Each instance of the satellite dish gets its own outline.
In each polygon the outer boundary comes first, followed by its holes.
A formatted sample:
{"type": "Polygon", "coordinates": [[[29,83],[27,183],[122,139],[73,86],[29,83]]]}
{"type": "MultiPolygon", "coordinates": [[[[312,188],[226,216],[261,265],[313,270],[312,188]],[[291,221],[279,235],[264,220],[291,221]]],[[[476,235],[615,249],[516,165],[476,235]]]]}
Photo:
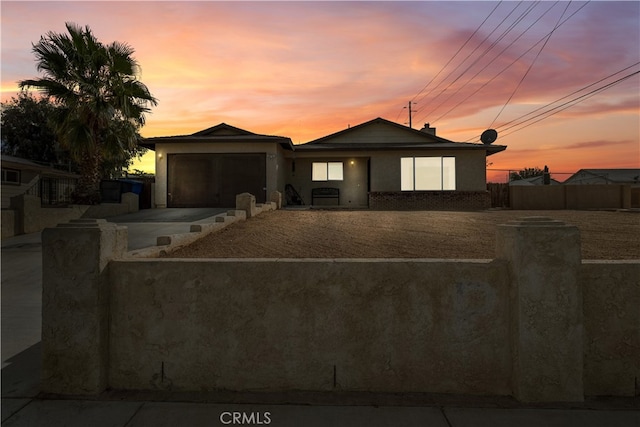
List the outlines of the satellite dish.
{"type": "Polygon", "coordinates": [[[498,134],[496,130],[492,129],[488,129],[483,132],[480,139],[481,139],[482,143],[487,145],[491,144],[497,140],[498,134]]]}

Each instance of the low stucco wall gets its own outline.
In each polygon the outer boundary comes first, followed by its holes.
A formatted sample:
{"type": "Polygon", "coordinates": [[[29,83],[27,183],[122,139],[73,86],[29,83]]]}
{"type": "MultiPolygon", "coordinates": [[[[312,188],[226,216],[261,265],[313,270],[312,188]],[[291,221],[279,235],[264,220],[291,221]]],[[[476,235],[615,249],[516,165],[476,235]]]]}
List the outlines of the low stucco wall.
{"type": "MultiPolygon", "coordinates": [[[[73,205],[65,208],[46,207],[42,207],[41,198],[28,195],[19,195],[11,199],[12,210],[14,213],[14,235],[26,234],[38,232],[48,227],[53,227],[58,224],[67,222],[74,219],[80,218],[86,211],[88,206],[73,205]]],[[[5,229],[3,224],[3,237],[11,237],[5,234],[5,229]]],[[[4,215],[2,218],[4,223],[4,215]]]]}
{"type": "Polygon", "coordinates": [[[1,225],[1,238],[11,237],[16,234],[15,229],[15,210],[7,210],[3,209],[1,212],[1,219],[0,217],[1,225]]]}
{"type": "Polygon", "coordinates": [[[116,260],[110,264],[111,289],[109,387],[126,389],[215,390],[354,390],[403,392],[420,391],[504,395],[510,393],[510,352],[508,342],[508,274],[503,262],[415,260],[177,260],[116,260]]]}
{"type": "Polygon", "coordinates": [[[577,402],[589,395],[638,396],[637,381],[640,371],[640,260],[599,262],[580,260],[580,237],[577,227],[542,217],[530,217],[497,226],[496,260],[356,259],[133,259],[126,251],[126,229],[102,220],[79,220],[43,231],[43,392],[66,394],[97,394],[109,387],[116,389],[195,391],[211,390],[423,392],[513,396],[520,401],[577,402]]]}
{"type": "Polygon", "coordinates": [[[584,345],[585,351],[584,369],[585,373],[585,395],[603,395],[632,396],[640,394],[639,384],[640,378],[640,261],[589,261],[583,263],[580,273],[580,280],[583,286],[584,303],[583,308],[585,335],[584,345]]]}

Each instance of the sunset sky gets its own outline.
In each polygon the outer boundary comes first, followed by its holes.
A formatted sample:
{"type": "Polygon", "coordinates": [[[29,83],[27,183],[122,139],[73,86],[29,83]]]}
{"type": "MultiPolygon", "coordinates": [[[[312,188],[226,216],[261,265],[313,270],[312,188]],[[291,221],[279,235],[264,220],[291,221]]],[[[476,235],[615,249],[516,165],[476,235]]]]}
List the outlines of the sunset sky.
{"type": "MultiPolygon", "coordinates": [[[[101,42],[121,41],[131,45],[142,70],[141,79],[159,101],[141,132],[144,137],[189,134],[224,122],[256,133],[289,136],[297,145],[379,117],[403,124],[408,122],[408,102],[414,100],[413,127],[419,129],[428,121],[441,137],[460,142],[478,142],[482,131],[491,127],[499,130],[498,144],[508,145],[507,150],[489,158],[491,169],[516,169],[547,165],[560,182],[580,168],[640,168],[640,79],[638,73],[590,97],[588,92],[640,71],[640,2],[437,2],[89,2],[1,2],[1,87],[3,103],[17,94],[17,81],[38,76],[31,47],[48,31],[65,32],[65,21],[89,26],[101,42]],[[585,94],[582,102],[528,127],[506,129],[506,124],[540,108],[533,116],[585,94]]],[[[153,152],[133,167],[153,172],[153,152]]],[[[488,171],[489,181],[505,180],[506,172],[488,171]]]]}

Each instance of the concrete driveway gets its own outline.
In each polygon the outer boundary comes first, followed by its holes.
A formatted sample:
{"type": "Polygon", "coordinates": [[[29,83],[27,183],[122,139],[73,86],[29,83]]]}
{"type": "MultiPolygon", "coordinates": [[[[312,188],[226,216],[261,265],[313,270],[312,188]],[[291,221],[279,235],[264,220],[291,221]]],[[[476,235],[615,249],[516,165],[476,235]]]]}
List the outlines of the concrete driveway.
{"type": "MultiPolygon", "coordinates": [[[[2,239],[1,245],[1,355],[4,368],[9,359],[39,343],[41,339],[42,277],[42,253],[41,232],[2,239]]],[[[191,223],[214,222],[214,216],[229,210],[217,208],[172,208],[143,210],[136,213],[107,218],[107,221],[128,227],[129,250],[139,249],[155,245],[158,236],[189,232],[191,223]]]]}

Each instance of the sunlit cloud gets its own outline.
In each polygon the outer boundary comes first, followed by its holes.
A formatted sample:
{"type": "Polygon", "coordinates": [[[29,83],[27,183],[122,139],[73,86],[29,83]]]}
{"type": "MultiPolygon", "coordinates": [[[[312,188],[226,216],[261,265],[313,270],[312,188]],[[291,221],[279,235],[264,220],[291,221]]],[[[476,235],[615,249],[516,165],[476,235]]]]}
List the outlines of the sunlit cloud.
{"type": "MultiPolygon", "coordinates": [[[[535,45],[553,28],[565,7],[570,14],[585,4],[577,2],[539,2],[524,21],[502,39],[455,82],[456,77],[476,59],[463,60],[481,40],[496,28],[492,41],[507,27],[499,22],[513,9],[516,16],[534,3],[504,2],[446,70],[441,70],[498,3],[488,2],[121,2],[115,6],[108,2],[2,2],[2,102],[16,95],[18,80],[38,76],[30,46],[48,31],[63,32],[66,20],[89,26],[102,42],[121,41],[132,46],[142,71],[141,79],[159,100],[141,132],[145,137],[190,134],[223,122],[255,132],[287,136],[299,144],[380,117],[408,124],[407,101],[414,100],[413,127],[420,127],[427,122],[438,129],[438,135],[457,141],[476,140],[484,128],[501,126],[639,61],[639,2],[591,2],[555,31],[525,77],[542,43],[535,45]],[[544,17],[512,45],[508,45],[548,8],[544,17]],[[425,91],[418,93],[442,71],[425,91]]],[[[640,155],[638,76],[526,128],[501,131],[497,142],[510,146],[506,151],[489,158],[494,165],[553,164],[555,169],[579,168],[605,163],[610,167],[639,161],[640,155]]],[[[477,49],[484,52],[489,42],[477,49]]]]}

